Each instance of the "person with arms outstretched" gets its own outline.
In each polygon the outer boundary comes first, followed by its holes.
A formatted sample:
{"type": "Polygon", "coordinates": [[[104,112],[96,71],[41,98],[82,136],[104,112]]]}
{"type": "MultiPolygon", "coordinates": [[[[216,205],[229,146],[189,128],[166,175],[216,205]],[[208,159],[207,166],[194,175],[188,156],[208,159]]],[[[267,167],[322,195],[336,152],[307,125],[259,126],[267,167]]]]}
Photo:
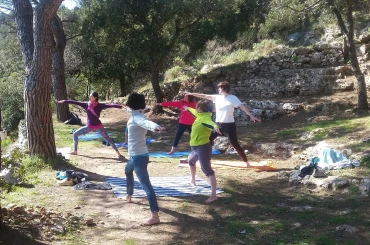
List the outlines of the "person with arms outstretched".
{"type": "Polygon", "coordinates": [[[134,180],[133,171],[135,171],[136,175],[146,194],[148,199],[151,212],[150,218],[143,222],[141,225],[148,226],[160,223],[159,214],[158,215],[159,210],[156,195],[150,181],[147,168],[149,161],[149,152],[146,143],[146,137],[147,129],[154,132],[163,131],[164,128],[146,118],[142,111],[145,107],[145,99],[144,95],[136,93],[130,94],[126,103],[130,117],[127,124],[128,132],[128,150],[129,160],[125,168],[125,171],[127,183],[127,195],[126,200],[131,203],[134,190],[134,180]]]}
{"type": "Polygon", "coordinates": [[[196,162],[199,160],[200,165],[203,172],[209,179],[211,188],[211,194],[209,198],[204,202],[208,204],[216,200],[217,200],[216,189],[216,179],[214,170],[212,168],[211,163],[212,147],[209,139],[212,131],[221,134],[217,124],[212,121],[212,110],[210,104],[207,100],[200,100],[196,105],[195,109],[189,107],[185,108],[196,118],[193,124],[192,129],[190,141],[191,151],[189,155],[187,160],[190,168],[191,177],[190,184],[195,185],[196,162]]]}
{"type": "MultiPolygon", "coordinates": [[[[239,108],[243,111],[250,117],[251,121],[255,121],[259,122],[262,121],[258,118],[253,116],[246,106],[234,95],[230,94],[230,83],[223,81],[225,82],[221,82],[217,85],[218,89],[218,95],[212,95],[197,93],[187,93],[188,95],[192,95],[201,98],[211,100],[215,104],[216,114],[216,122],[219,126],[222,133],[226,133],[231,144],[235,149],[239,155],[246,164],[246,167],[251,167],[249,162],[244,151],[241,147],[238,141],[237,137],[236,126],[234,116],[234,108],[239,108]]],[[[214,133],[211,136],[211,143],[219,135],[214,133]]]]}
{"type": "Polygon", "coordinates": [[[186,94],[182,100],[174,101],[169,101],[165,102],[159,103],[156,104],[165,107],[175,107],[180,109],[181,110],[178,124],[175,137],[172,146],[171,151],[166,154],[172,154],[175,152],[179,142],[182,136],[187,129],[190,135],[191,131],[191,128],[193,123],[195,119],[194,118],[185,108],[186,107],[195,108],[196,104],[194,100],[193,96],[187,95],[186,94]]]}
{"type": "Polygon", "coordinates": [[[78,145],[78,138],[80,135],[88,133],[92,131],[96,131],[100,133],[105,139],[113,148],[116,152],[118,157],[124,159],[124,157],[118,150],[115,144],[108,134],[106,130],[100,120],[100,115],[102,110],[109,108],[117,108],[121,109],[123,105],[113,104],[107,104],[99,102],[99,96],[97,92],[92,92],[89,97],[89,102],[81,102],[73,100],[67,100],[55,101],[58,103],[63,103],[72,104],[80,106],[85,109],[87,117],[87,126],[82,127],[75,131],[73,134],[74,150],[69,154],[73,155],[77,155],[78,145]]]}

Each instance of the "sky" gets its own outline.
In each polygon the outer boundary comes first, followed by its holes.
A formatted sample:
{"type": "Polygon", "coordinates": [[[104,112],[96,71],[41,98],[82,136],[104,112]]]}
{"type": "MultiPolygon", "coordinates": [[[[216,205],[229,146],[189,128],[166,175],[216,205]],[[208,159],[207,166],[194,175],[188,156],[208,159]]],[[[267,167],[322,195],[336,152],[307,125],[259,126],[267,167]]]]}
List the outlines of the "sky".
{"type": "Polygon", "coordinates": [[[62,4],[67,8],[70,9],[74,9],[74,6],[75,8],[77,4],[77,0],[64,0],[62,4]]]}

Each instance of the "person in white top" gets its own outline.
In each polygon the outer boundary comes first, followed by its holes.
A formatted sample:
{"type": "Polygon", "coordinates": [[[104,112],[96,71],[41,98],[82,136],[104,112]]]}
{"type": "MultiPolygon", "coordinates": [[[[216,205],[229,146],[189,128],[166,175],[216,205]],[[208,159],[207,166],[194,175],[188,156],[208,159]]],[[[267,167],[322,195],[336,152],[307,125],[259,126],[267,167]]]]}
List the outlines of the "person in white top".
{"type": "MultiPolygon", "coordinates": [[[[188,95],[192,95],[197,97],[206,99],[211,100],[215,103],[216,115],[216,122],[223,133],[226,133],[231,144],[245,163],[247,167],[251,167],[246,156],[244,151],[241,147],[237,139],[236,126],[234,118],[234,108],[239,108],[243,111],[250,117],[252,121],[260,122],[261,120],[258,118],[253,116],[246,106],[235,96],[231,94],[229,94],[230,90],[230,84],[224,81],[217,85],[218,89],[218,95],[211,95],[196,93],[187,93],[188,95]]],[[[212,134],[210,138],[211,142],[219,135],[217,134],[212,134]]]]}

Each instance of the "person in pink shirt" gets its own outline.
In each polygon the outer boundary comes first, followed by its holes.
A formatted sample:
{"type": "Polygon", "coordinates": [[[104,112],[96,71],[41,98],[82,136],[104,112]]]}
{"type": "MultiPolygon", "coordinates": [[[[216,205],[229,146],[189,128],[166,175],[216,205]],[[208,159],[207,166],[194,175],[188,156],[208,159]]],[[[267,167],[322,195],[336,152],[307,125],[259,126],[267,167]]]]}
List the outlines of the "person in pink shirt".
{"type": "Polygon", "coordinates": [[[181,111],[179,118],[179,121],[175,137],[171,150],[168,154],[172,154],[175,152],[179,142],[182,136],[187,129],[190,135],[191,131],[191,128],[193,123],[195,119],[185,108],[187,107],[194,108],[196,107],[196,102],[194,101],[194,97],[190,95],[185,95],[183,99],[181,100],[175,101],[171,101],[159,103],[156,104],[165,107],[175,107],[180,109],[181,111]]]}

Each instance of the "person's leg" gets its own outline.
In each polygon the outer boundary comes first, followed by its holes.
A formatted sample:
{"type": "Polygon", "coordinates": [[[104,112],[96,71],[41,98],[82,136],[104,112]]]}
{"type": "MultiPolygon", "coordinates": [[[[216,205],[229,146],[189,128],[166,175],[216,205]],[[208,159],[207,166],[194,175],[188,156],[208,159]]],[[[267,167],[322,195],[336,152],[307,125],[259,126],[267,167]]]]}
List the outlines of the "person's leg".
{"type": "Polygon", "coordinates": [[[227,133],[230,143],[238,153],[239,155],[242,159],[247,165],[248,168],[250,165],[244,151],[240,145],[237,138],[236,128],[236,124],[234,123],[223,123],[222,126],[223,127],[223,131],[227,133]]]}
{"type": "Polygon", "coordinates": [[[215,173],[211,165],[211,161],[212,147],[210,143],[207,143],[207,144],[197,147],[196,150],[203,173],[208,177],[210,182],[211,188],[211,194],[209,198],[204,202],[206,203],[210,203],[218,199],[217,195],[216,194],[216,182],[215,173]]]}
{"type": "Polygon", "coordinates": [[[190,173],[191,175],[190,184],[195,186],[196,185],[195,181],[196,167],[196,163],[198,160],[198,156],[195,151],[195,148],[197,147],[191,147],[192,150],[188,157],[187,161],[188,161],[190,173]]]}
{"type": "Polygon", "coordinates": [[[69,154],[76,155],[77,155],[78,143],[78,137],[83,134],[85,134],[91,131],[93,131],[88,128],[88,126],[83,126],[85,127],[82,127],[75,131],[73,134],[74,151],[69,154]]]}
{"type": "Polygon", "coordinates": [[[118,156],[118,157],[122,157],[124,158],[120,153],[117,148],[115,144],[111,138],[108,134],[105,128],[103,127],[99,129],[100,134],[101,134],[106,141],[109,142],[109,143],[113,148],[116,152],[118,156]]]}
{"type": "Polygon", "coordinates": [[[187,125],[179,123],[178,124],[178,125],[175,136],[172,147],[170,152],[167,153],[169,154],[173,154],[175,152],[179,142],[182,136],[186,129],[186,127],[187,125]]]}
{"type": "Polygon", "coordinates": [[[125,169],[125,171],[127,186],[127,194],[126,199],[128,202],[132,202],[131,198],[133,194],[134,184],[134,178],[133,174],[134,168],[133,158],[129,158],[131,159],[127,162],[125,169]]]}
{"type": "Polygon", "coordinates": [[[149,176],[147,169],[147,166],[149,162],[149,156],[136,156],[134,161],[134,168],[137,176],[143,188],[146,193],[148,199],[151,212],[151,217],[141,224],[144,225],[153,225],[161,222],[158,215],[159,209],[155,192],[150,181],[149,176]]]}
{"type": "Polygon", "coordinates": [[[209,198],[204,202],[207,203],[207,204],[212,202],[218,199],[218,198],[216,194],[216,190],[217,186],[216,188],[217,183],[215,175],[210,175],[212,176],[208,176],[209,178],[211,189],[211,194],[209,198]]]}

